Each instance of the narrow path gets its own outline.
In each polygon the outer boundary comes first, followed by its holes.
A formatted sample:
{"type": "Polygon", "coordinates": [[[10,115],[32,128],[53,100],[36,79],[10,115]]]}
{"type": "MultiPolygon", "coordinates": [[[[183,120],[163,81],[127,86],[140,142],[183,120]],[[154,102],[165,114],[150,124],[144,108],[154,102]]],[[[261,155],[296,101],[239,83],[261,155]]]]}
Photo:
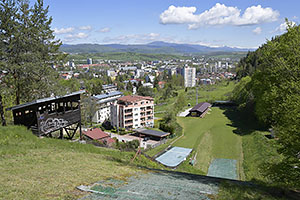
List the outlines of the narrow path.
{"type": "Polygon", "coordinates": [[[243,168],[243,162],[244,158],[243,151],[243,140],[241,136],[240,139],[240,152],[241,150],[240,154],[239,167],[238,171],[239,169],[239,176],[240,180],[245,181],[245,176],[243,168]]]}

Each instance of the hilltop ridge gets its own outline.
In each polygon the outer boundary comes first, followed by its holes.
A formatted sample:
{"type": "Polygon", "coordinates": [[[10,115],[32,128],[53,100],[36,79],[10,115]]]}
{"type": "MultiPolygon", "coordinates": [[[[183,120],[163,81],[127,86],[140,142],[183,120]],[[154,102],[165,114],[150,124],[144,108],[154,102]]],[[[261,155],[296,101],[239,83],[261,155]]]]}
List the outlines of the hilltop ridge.
{"type": "Polygon", "coordinates": [[[250,48],[241,48],[224,46],[222,47],[212,47],[203,45],[193,44],[187,44],[169,43],[161,41],[156,41],[146,44],[92,44],[88,43],[84,44],[63,44],[60,49],[65,52],[70,53],[96,53],[119,52],[124,52],[147,53],[151,53],[174,54],[195,54],[199,53],[222,52],[245,52],[255,50],[250,48]]]}

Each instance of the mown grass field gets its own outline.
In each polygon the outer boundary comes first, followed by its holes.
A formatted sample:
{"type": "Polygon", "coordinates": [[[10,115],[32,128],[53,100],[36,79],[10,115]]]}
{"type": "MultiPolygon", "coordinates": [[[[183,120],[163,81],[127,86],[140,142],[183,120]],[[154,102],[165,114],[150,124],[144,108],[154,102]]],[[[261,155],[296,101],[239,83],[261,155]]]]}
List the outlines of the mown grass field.
{"type": "Polygon", "coordinates": [[[183,117],[178,117],[177,119],[179,124],[183,127],[184,136],[172,145],[176,146],[189,148],[193,148],[197,153],[196,159],[196,163],[195,167],[207,173],[208,168],[210,163],[212,159],[217,158],[221,158],[236,159],[241,165],[242,161],[241,155],[242,153],[242,142],[241,137],[233,132],[235,128],[231,126],[230,120],[223,114],[224,110],[217,107],[212,107],[210,112],[203,118],[183,117]]]}
{"type": "MultiPolygon", "coordinates": [[[[233,89],[235,85],[236,84],[232,81],[230,82],[222,82],[218,84],[214,85],[200,86],[198,88],[198,103],[207,101],[224,100],[228,100],[230,95],[230,93],[233,89]]],[[[163,117],[165,111],[171,108],[176,100],[177,97],[171,97],[173,98],[169,98],[164,102],[160,102],[160,104],[156,105],[155,108],[155,117],[159,117],[159,118],[163,117]]],[[[185,93],[186,101],[186,103],[191,105],[192,106],[196,105],[196,89],[194,88],[189,88],[186,92],[182,89],[177,90],[178,94],[181,93],[185,93]]],[[[186,108],[188,108],[187,106],[186,104],[186,108]]]]}
{"type": "Polygon", "coordinates": [[[122,152],[115,150],[95,147],[91,145],[72,143],[66,140],[62,140],[46,138],[38,138],[25,128],[17,126],[11,126],[7,127],[0,127],[0,169],[1,173],[0,180],[0,199],[75,199],[79,197],[83,194],[75,187],[83,184],[87,185],[111,177],[127,179],[125,178],[141,170],[136,166],[143,166],[151,168],[163,168],[157,164],[151,161],[142,156],[138,157],[132,164],[131,160],[134,156],[134,152],[122,152]]]}

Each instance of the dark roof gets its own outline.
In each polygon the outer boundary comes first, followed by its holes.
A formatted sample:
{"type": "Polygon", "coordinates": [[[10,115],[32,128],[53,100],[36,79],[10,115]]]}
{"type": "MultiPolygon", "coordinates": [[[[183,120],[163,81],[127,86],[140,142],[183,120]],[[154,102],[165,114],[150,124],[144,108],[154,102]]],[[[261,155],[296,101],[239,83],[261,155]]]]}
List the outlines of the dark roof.
{"type": "Polygon", "coordinates": [[[7,111],[12,110],[14,110],[26,107],[33,105],[42,103],[55,100],[58,99],[60,99],[72,96],[79,95],[85,92],[86,91],[76,91],[78,92],[74,92],[63,96],[57,96],[51,97],[40,99],[30,102],[14,106],[6,109],[7,111]]]}
{"type": "Polygon", "coordinates": [[[203,103],[200,103],[193,107],[189,112],[198,111],[199,112],[203,112],[210,107],[211,107],[211,104],[206,102],[201,102],[203,103]]]}
{"type": "Polygon", "coordinates": [[[109,135],[101,130],[102,129],[96,128],[91,130],[85,131],[83,131],[83,134],[94,140],[97,140],[102,139],[108,137],[109,137],[109,135]]]}
{"type": "Polygon", "coordinates": [[[134,130],[138,133],[140,133],[146,135],[158,137],[164,137],[170,135],[170,133],[160,131],[147,129],[138,129],[134,130]]]}

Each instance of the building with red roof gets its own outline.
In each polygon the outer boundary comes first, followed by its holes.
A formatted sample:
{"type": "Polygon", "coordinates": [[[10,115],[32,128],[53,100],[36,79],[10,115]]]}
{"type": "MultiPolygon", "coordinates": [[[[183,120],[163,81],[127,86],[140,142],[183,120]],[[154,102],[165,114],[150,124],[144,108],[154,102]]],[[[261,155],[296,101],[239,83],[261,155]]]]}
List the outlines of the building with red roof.
{"type": "Polygon", "coordinates": [[[89,140],[93,140],[102,141],[103,143],[104,144],[109,146],[116,141],[109,136],[111,135],[109,135],[100,129],[99,128],[95,128],[93,129],[88,129],[87,131],[83,131],[83,134],[85,138],[89,140]]]}

